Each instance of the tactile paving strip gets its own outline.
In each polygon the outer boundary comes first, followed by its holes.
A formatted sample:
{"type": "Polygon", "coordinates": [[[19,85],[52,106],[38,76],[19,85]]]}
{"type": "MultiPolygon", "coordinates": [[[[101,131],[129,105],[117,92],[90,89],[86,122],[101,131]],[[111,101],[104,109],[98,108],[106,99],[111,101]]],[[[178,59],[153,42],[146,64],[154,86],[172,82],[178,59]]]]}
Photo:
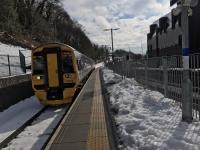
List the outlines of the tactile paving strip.
{"type": "Polygon", "coordinates": [[[95,90],[93,99],[92,108],[92,112],[90,120],[90,128],[88,134],[87,146],[86,149],[89,150],[109,150],[109,142],[107,132],[107,128],[106,124],[104,107],[103,100],[101,92],[101,86],[99,74],[98,72],[96,75],[95,88],[95,90]]]}

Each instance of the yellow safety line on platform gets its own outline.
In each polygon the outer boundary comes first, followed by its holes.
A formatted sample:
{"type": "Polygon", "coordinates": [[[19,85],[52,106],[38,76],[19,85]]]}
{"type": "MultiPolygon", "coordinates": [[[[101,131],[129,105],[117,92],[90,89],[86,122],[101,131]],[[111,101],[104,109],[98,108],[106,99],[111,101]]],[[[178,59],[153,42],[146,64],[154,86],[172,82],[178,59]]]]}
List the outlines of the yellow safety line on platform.
{"type": "Polygon", "coordinates": [[[86,150],[109,150],[109,143],[108,139],[106,122],[105,117],[105,113],[104,109],[103,100],[101,92],[101,85],[99,75],[99,73],[96,74],[95,88],[94,91],[95,89],[92,105],[92,112],[90,120],[90,127],[88,135],[87,144],[86,150]]]}

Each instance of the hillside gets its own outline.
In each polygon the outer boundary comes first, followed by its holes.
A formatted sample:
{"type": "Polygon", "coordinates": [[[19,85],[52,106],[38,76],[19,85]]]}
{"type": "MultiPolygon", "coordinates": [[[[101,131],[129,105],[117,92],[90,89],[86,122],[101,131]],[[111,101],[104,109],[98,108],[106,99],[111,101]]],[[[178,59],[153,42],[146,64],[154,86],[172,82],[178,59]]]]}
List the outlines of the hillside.
{"type": "Polygon", "coordinates": [[[60,42],[65,43],[71,46],[90,57],[96,59],[105,58],[108,50],[104,47],[93,44],[84,32],[81,25],[76,21],[72,20],[70,16],[62,6],[61,0],[0,0],[0,42],[13,45],[20,46],[26,48],[32,49],[40,44],[48,42],[60,42]]]}

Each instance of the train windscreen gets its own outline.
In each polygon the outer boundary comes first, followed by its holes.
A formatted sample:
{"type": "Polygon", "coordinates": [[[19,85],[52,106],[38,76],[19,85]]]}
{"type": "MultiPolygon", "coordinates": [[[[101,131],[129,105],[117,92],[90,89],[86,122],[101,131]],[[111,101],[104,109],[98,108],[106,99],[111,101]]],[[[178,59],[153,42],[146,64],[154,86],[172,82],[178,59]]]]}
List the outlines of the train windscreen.
{"type": "Polygon", "coordinates": [[[66,53],[64,53],[63,56],[63,72],[66,73],[74,73],[74,70],[72,56],[70,54],[66,53]]]}
{"type": "Polygon", "coordinates": [[[42,74],[44,71],[44,58],[42,56],[38,56],[34,58],[33,61],[33,73],[36,74],[42,74]]]}

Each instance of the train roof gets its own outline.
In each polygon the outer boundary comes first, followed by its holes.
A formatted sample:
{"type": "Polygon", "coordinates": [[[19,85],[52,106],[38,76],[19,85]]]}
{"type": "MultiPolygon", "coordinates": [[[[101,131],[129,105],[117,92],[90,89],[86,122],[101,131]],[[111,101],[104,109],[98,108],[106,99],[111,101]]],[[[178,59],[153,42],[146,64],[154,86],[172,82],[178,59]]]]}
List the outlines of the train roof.
{"type": "Polygon", "coordinates": [[[44,43],[40,45],[33,49],[34,50],[35,50],[41,47],[45,47],[47,45],[56,44],[64,46],[69,48],[73,50],[76,50],[74,48],[66,44],[57,42],[50,42],[48,43],[44,43]]]}
{"type": "Polygon", "coordinates": [[[72,52],[73,50],[75,55],[78,59],[82,57],[82,56],[87,57],[87,58],[92,60],[92,59],[85,55],[81,53],[72,47],[66,44],[57,42],[52,42],[48,43],[42,44],[35,48],[34,49],[33,51],[41,47],[44,47],[48,45],[53,45],[53,44],[57,45],[55,44],[66,47],[72,50],[72,52]]]}

